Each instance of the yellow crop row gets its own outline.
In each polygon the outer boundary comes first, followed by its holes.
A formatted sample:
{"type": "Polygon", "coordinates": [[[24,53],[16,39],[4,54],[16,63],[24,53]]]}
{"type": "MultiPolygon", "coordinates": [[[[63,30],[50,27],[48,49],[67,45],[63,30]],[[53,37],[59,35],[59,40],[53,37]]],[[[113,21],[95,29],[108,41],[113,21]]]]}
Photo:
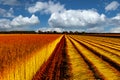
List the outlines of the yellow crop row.
{"type": "Polygon", "coordinates": [[[90,36],[78,36],[76,37],[81,37],[85,39],[96,40],[97,41],[109,43],[119,45],[118,43],[120,43],[120,39],[116,38],[103,37],[90,36]]]}
{"type": "Polygon", "coordinates": [[[105,37],[103,41],[100,40],[102,37],[100,37],[97,40],[96,37],[91,37],[91,36],[75,36],[77,38],[81,39],[81,40],[89,40],[89,43],[91,41],[91,42],[96,42],[97,44],[100,44],[104,46],[110,47],[110,48],[116,49],[116,50],[120,50],[120,46],[118,42],[116,42],[117,40],[115,39],[115,41],[112,41],[111,43],[108,43],[111,40],[111,38],[108,40],[105,37]],[[113,44],[114,42],[116,42],[116,44],[113,44]],[[106,40],[105,39],[106,39],[106,40]],[[106,41],[106,42],[105,42],[106,41]]]}
{"type": "Polygon", "coordinates": [[[92,41],[88,40],[81,40],[87,43],[95,46],[109,52],[110,53],[120,56],[120,51],[116,50],[118,49],[111,48],[108,46],[103,46],[107,44],[101,44],[101,43],[97,41],[94,41],[90,40],[92,41]]]}
{"type": "MultiPolygon", "coordinates": [[[[77,36],[77,38],[74,36],[73,35],[71,39],[70,37],[70,39],[76,47],[79,52],[79,54],[80,52],[82,56],[83,54],[83,58],[85,58],[88,62],[89,64],[90,62],[91,66],[93,69],[96,75],[98,75],[99,78],[106,80],[119,80],[120,78],[120,74],[118,70],[115,69],[117,68],[115,68],[109,64],[109,63],[105,61],[100,57],[98,57],[98,56],[94,54],[95,53],[91,51],[86,47],[81,44],[83,44],[89,47],[89,48],[93,47],[91,48],[97,51],[97,52],[103,55],[107,55],[106,56],[110,55],[111,54],[107,53],[104,51],[95,47],[96,46],[91,45],[87,43],[86,43],[79,38],[77,36]],[[77,39],[77,41],[75,40],[73,39],[77,39]]],[[[120,63],[118,62],[120,61],[118,57],[117,59],[113,57],[116,57],[114,56],[110,56],[112,57],[109,56],[110,59],[112,58],[116,63],[120,63]]]]}
{"type": "MultiPolygon", "coordinates": [[[[93,43],[90,44],[78,39],[76,40],[78,40],[87,46],[101,55],[104,56],[108,57],[108,58],[117,64],[120,65],[120,57],[111,53],[104,50],[95,46],[95,44],[91,45],[93,43]]],[[[102,47],[102,46],[101,45],[101,47],[102,47]]]]}
{"type": "Polygon", "coordinates": [[[69,56],[71,66],[72,70],[72,79],[75,80],[85,80],[83,79],[89,80],[87,79],[92,80],[96,79],[95,78],[92,72],[89,68],[89,67],[79,53],[75,48],[69,39],[66,37],[66,43],[67,47],[66,45],[66,51],[69,56]]]}

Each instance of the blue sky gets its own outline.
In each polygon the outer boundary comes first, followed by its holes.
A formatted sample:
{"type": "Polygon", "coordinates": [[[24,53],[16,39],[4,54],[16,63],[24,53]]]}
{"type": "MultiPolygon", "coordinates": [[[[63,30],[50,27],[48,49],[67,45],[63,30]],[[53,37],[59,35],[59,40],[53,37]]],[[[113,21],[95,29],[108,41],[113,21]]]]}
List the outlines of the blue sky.
{"type": "Polygon", "coordinates": [[[0,31],[22,30],[35,30],[35,31],[39,30],[46,31],[55,31],[53,30],[60,31],[76,31],[95,32],[113,32],[117,33],[120,32],[120,0],[0,0],[0,31]]]}

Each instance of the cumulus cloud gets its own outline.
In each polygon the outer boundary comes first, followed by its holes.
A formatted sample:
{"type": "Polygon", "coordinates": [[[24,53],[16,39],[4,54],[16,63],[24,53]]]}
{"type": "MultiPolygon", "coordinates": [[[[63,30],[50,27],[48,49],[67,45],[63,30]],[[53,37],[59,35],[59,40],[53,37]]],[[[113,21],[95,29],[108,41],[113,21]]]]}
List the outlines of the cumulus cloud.
{"type": "Polygon", "coordinates": [[[107,11],[116,10],[120,5],[117,1],[113,1],[105,7],[106,12],[107,11]]]}
{"type": "Polygon", "coordinates": [[[110,23],[111,25],[115,25],[117,28],[119,26],[120,28],[120,14],[117,14],[116,16],[110,19],[110,23]]]}
{"type": "Polygon", "coordinates": [[[7,19],[0,19],[0,30],[3,30],[7,28],[11,28],[10,23],[11,21],[7,19]]]}
{"type": "Polygon", "coordinates": [[[40,21],[37,16],[33,15],[29,18],[30,17],[24,17],[21,15],[20,15],[16,17],[12,20],[6,19],[0,19],[0,30],[12,30],[13,28],[16,29],[20,29],[22,27],[23,30],[26,29],[24,28],[32,25],[35,25],[39,23],[40,23],[40,21]]]}
{"type": "Polygon", "coordinates": [[[63,27],[74,28],[79,28],[77,27],[81,28],[84,28],[89,27],[87,28],[91,27],[95,27],[104,23],[102,22],[105,22],[105,15],[103,14],[100,15],[100,14],[93,10],[67,10],[61,13],[53,13],[49,19],[48,22],[51,27],[57,27],[61,28],[59,27],[65,28],[63,27]]]}
{"type": "Polygon", "coordinates": [[[39,12],[43,12],[47,14],[50,14],[56,12],[61,12],[65,10],[64,5],[62,5],[58,2],[59,3],[55,3],[51,1],[47,2],[36,2],[36,4],[35,5],[28,8],[28,11],[31,13],[39,12]]]}
{"type": "Polygon", "coordinates": [[[118,27],[112,28],[110,31],[110,32],[115,33],[120,33],[120,26],[118,27]]]}
{"type": "Polygon", "coordinates": [[[89,28],[84,31],[89,32],[96,32],[101,33],[99,32],[104,32],[104,27],[102,26],[96,26],[98,27],[89,28]]]}
{"type": "Polygon", "coordinates": [[[4,9],[0,8],[0,16],[3,17],[11,17],[12,18],[16,16],[13,15],[14,13],[13,7],[12,9],[11,7],[8,11],[4,9]]]}
{"type": "Polygon", "coordinates": [[[10,6],[16,5],[20,5],[20,2],[17,0],[0,0],[0,4],[7,5],[12,5],[10,6]]]}
{"type": "Polygon", "coordinates": [[[14,26],[26,26],[38,24],[40,22],[37,16],[33,15],[29,18],[30,17],[24,17],[21,15],[19,15],[19,16],[15,18],[11,21],[11,25],[14,26]]]}
{"type": "Polygon", "coordinates": [[[111,18],[109,23],[112,27],[110,30],[110,32],[116,33],[120,33],[120,14],[117,14],[115,17],[111,18]]]}
{"type": "Polygon", "coordinates": [[[62,32],[64,30],[60,28],[58,28],[46,27],[42,28],[39,28],[36,32],[40,31],[39,30],[44,32],[47,31],[53,31],[62,32]]]}
{"type": "Polygon", "coordinates": [[[120,20],[120,14],[116,14],[118,15],[112,18],[114,20],[120,20]]]}
{"type": "Polygon", "coordinates": [[[5,9],[0,8],[0,15],[2,15],[7,11],[5,9]]]}

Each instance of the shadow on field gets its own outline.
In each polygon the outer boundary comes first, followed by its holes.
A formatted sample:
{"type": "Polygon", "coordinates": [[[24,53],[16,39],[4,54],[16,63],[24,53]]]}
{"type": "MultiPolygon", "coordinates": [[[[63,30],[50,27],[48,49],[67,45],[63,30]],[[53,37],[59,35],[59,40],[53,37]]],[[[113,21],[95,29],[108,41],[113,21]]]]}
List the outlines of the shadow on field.
{"type": "Polygon", "coordinates": [[[63,37],[57,45],[54,51],[49,58],[40,68],[33,77],[33,79],[31,80],[72,80],[70,79],[71,77],[71,70],[69,62],[68,55],[66,54],[65,47],[66,47],[65,36],[63,36],[63,37]]]}
{"type": "Polygon", "coordinates": [[[62,52],[63,56],[62,54],[63,57],[62,62],[60,68],[61,73],[60,76],[60,80],[71,80],[72,75],[71,71],[72,69],[69,62],[71,62],[69,60],[69,56],[67,55],[65,49],[66,51],[66,39],[65,42],[63,49],[63,54],[62,52]]]}

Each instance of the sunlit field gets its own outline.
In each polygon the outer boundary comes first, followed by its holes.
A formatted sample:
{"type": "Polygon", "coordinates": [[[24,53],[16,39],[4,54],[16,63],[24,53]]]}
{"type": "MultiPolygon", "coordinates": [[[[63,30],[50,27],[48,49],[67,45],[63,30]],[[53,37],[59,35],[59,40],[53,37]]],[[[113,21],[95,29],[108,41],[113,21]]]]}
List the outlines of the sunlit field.
{"type": "Polygon", "coordinates": [[[107,38],[107,36],[101,36],[93,35],[95,36],[89,35],[80,35],[60,34],[0,34],[0,80],[120,80],[120,38],[111,37],[110,34],[107,38]]]}
{"type": "Polygon", "coordinates": [[[94,80],[93,77],[97,79],[110,80],[119,80],[120,78],[120,47],[120,39],[104,37],[87,36],[69,35],[67,37],[69,42],[67,47],[68,47],[68,52],[72,49],[74,53],[76,50],[76,54],[72,55],[73,54],[72,52],[68,53],[71,57],[72,58],[71,63],[73,67],[73,79],[77,79],[84,80],[84,79],[89,80],[94,80]],[[74,48],[69,48],[71,46],[73,47],[74,48]],[[75,56],[76,56],[76,58],[72,57],[75,56]],[[70,45],[70,41],[71,43],[71,45],[70,45]],[[79,66],[77,65],[78,63],[79,65],[79,66]],[[77,67],[77,71],[76,69],[77,67]]]}
{"type": "Polygon", "coordinates": [[[32,77],[44,62],[46,62],[46,61],[53,51],[57,44],[60,40],[62,36],[60,35],[37,35],[27,34],[29,35],[13,34],[7,35],[1,34],[0,37],[0,80],[31,80],[32,78],[32,77]]]}

